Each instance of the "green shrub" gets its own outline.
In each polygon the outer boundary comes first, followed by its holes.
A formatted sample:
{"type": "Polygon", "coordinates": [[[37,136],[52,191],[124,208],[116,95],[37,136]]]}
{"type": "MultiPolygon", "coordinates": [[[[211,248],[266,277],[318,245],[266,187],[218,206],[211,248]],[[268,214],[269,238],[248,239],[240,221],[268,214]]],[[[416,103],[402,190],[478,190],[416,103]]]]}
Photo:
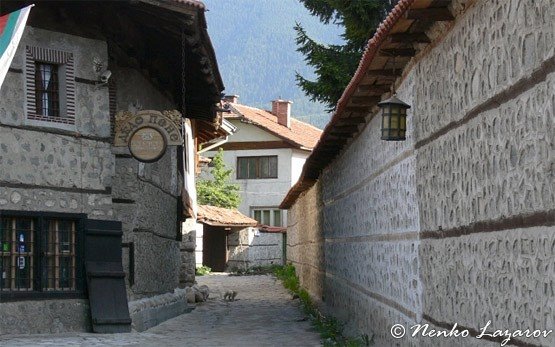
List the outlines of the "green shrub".
{"type": "Polygon", "coordinates": [[[207,266],[202,265],[202,266],[197,267],[195,272],[197,276],[201,276],[210,274],[211,272],[211,268],[207,266]]]}
{"type": "Polygon", "coordinates": [[[274,274],[274,273],[276,269],[277,268],[282,266],[272,264],[272,265],[255,266],[245,269],[237,268],[235,267],[231,269],[231,275],[234,276],[240,276],[259,275],[274,274]]]}
{"type": "Polygon", "coordinates": [[[308,292],[300,286],[299,278],[296,275],[294,265],[288,264],[274,268],[274,275],[283,282],[284,287],[299,298],[304,313],[309,316],[313,325],[317,330],[322,338],[324,346],[332,346],[351,347],[368,346],[371,342],[366,334],[358,338],[348,338],[343,335],[343,326],[338,320],[333,317],[327,317],[321,314],[312,300],[308,292]]]}

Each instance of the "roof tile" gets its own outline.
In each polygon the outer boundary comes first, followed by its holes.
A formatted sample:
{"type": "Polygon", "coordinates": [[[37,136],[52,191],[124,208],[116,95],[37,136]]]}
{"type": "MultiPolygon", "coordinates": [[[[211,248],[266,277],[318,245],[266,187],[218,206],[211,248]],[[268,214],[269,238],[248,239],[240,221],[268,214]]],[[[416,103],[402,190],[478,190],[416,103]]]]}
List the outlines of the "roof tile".
{"type": "Polygon", "coordinates": [[[251,226],[253,227],[258,225],[257,221],[244,215],[236,209],[230,209],[206,205],[199,205],[198,208],[197,218],[198,222],[214,226],[226,226],[233,227],[238,226],[247,227],[251,226]]]}
{"type": "Polygon", "coordinates": [[[319,140],[323,131],[307,123],[291,118],[291,128],[282,125],[277,122],[277,117],[268,111],[252,107],[234,103],[228,103],[236,113],[225,117],[227,118],[234,118],[238,116],[243,119],[248,121],[270,132],[274,135],[281,138],[299,148],[312,150],[319,140]]]}

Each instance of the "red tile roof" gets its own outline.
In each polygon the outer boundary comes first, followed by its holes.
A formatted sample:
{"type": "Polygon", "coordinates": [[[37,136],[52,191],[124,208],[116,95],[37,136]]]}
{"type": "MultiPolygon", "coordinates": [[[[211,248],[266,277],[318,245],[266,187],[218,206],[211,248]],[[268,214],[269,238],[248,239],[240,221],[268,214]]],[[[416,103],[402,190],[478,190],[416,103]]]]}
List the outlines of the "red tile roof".
{"type": "Polygon", "coordinates": [[[236,209],[230,209],[206,205],[198,205],[197,221],[201,223],[213,226],[236,227],[253,227],[258,225],[257,221],[244,215],[236,209]]]}
{"type": "Polygon", "coordinates": [[[227,118],[239,118],[249,122],[288,142],[294,146],[301,149],[312,150],[320,138],[323,131],[307,123],[291,118],[291,128],[278,124],[277,119],[271,112],[265,110],[234,103],[229,103],[232,109],[232,114],[224,116],[227,118]]]}

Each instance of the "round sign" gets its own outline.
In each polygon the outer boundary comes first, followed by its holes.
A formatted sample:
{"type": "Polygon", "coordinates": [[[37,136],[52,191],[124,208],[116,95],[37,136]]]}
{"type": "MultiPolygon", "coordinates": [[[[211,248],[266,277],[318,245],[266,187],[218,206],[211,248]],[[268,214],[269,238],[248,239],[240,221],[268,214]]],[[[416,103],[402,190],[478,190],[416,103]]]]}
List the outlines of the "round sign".
{"type": "Polygon", "coordinates": [[[166,149],[166,141],[164,136],[157,129],[150,127],[143,127],[134,132],[129,141],[129,149],[132,155],[138,160],[144,162],[153,162],[162,157],[166,149]]]}

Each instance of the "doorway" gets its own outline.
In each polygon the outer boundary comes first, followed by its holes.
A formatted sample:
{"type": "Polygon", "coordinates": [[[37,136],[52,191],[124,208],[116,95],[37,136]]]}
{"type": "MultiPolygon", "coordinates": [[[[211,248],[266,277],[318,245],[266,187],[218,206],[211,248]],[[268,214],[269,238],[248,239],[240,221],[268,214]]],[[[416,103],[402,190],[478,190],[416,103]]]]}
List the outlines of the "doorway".
{"type": "Polygon", "coordinates": [[[225,271],[227,260],[227,235],[224,227],[217,227],[204,225],[203,242],[203,265],[210,267],[213,272],[221,272],[225,271]]]}

